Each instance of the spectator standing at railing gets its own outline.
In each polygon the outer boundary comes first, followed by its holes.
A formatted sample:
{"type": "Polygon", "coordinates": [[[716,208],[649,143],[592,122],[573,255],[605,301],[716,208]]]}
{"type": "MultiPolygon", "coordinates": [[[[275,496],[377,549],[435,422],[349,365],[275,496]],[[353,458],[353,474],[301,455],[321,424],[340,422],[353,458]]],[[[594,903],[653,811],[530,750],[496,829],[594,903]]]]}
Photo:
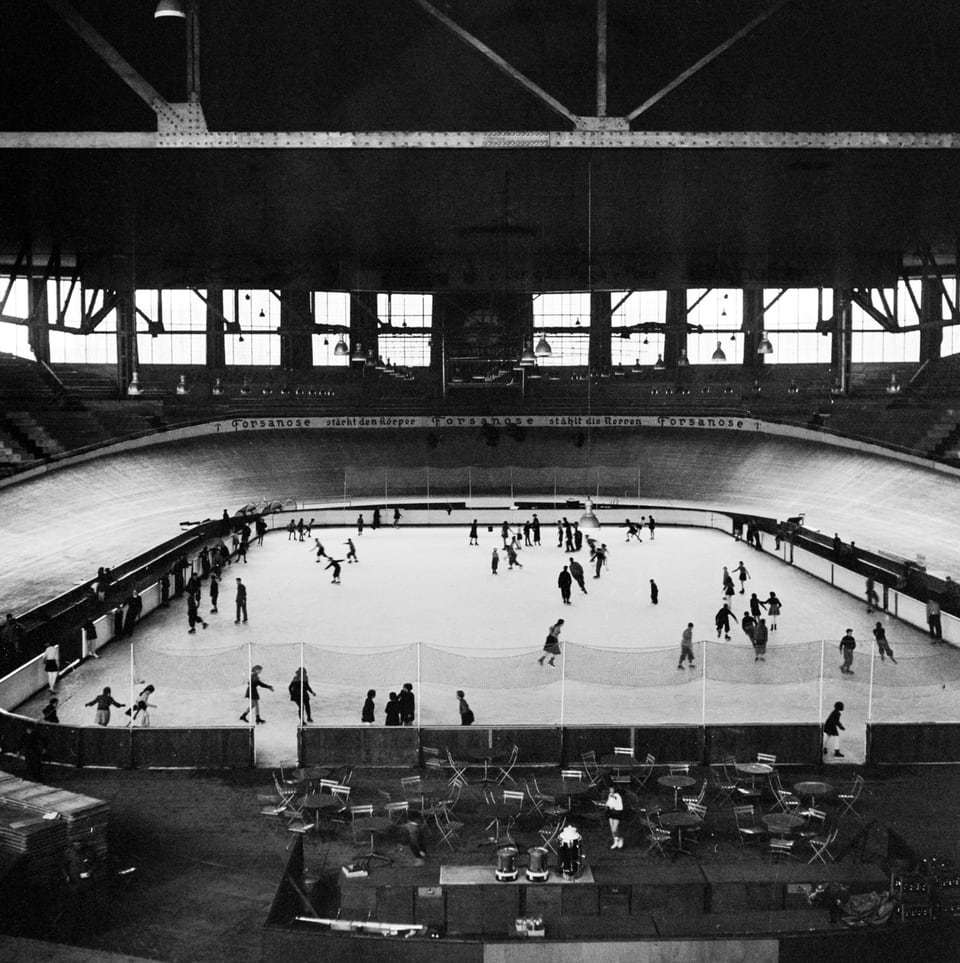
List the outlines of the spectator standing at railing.
{"type": "Polygon", "coordinates": [[[296,525],[293,519],[291,518],[286,526],[286,530],[288,534],[288,541],[295,540],[296,536],[296,525]]]}
{"type": "Polygon", "coordinates": [[[262,545],[264,536],[268,528],[267,524],[262,516],[258,516],[255,521],[256,538],[256,542],[258,545],[262,545]]]}
{"type": "Polygon", "coordinates": [[[402,515],[399,508],[395,507],[393,514],[393,527],[395,528],[399,527],[399,523],[402,515]]]}
{"type": "Polygon", "coordinates": [[[135,589],[127,603],[126,611],[124,619],[123,634],[126,636],[132,636],[136,624],[141,614],[143,605],[139,592],[135,589]]]}
{"type": "Polygon", "coordinates": [[[945,611],[952,615],[960,615],[960,587],[954,582],[950,576],[946,576],[944,591],[942,596],[941,605],[945,611]]]}
{"type": "Polygon", "coordinates": [[[926,617],[929,633],[933,641],[933,644],[942,643],[941,609],[939,602],[935,596],[929,596],[926,602],[926,617]]]}
{"type": "Polygon", "coordinates": [[[48,684],[48,688],[50,692],[55,692],[56,688],[59,670],[59,646],[54,643],[50,643],[45,647],[43,658],[43,668],[47,676],[48,684]]]}
{"type": "Polygon", "coordinates": [[[23,629],[21,623],[15,619],[12,612],[7,612],[4,620],[0,627],[0,658],[4,663],[8,661],[15,661],[21,654],[23,635],[23,629]]]}

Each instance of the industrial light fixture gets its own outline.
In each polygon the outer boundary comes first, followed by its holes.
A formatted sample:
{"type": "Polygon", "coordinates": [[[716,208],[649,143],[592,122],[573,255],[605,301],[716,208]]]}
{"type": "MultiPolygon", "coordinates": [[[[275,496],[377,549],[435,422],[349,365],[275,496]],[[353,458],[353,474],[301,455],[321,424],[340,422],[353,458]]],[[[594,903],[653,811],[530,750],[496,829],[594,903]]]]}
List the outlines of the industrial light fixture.
{"type": "Polygon", "coordinates": [[[552,354],[552,348],[544,336],[541,337],[536,346],[534,353],[537,358],[550,357],[552,354]]]}
{"type": "Polygon", "coordinates": [[[662,355],[658,355],[657,361],[655,362],[654,369],[657,370],[665,370],[665,364],[663,360],[662,355]]]}
{"type": "Polygon", "coordinates": [[[243,333],[239,334],[238,341],[239,343],[243,343],[244,341],[244,339],[242,334],[243,333]]]}
{"type": "Polygon", "coordinates": [[[587,497],[584,512],[579,521],[579,528],[584,529],[599,530],[600,524],[594,512],[591,499],[587,497]]]}
{"type": "Polygon", "coordinates": [[[362,363],[366,361],[366,357],[363,352],[360,343],[357,343],[351,356],[351,361],[362,363]]]}
{"type": "Polygon", "coordinates": [[[154,15],[155,19],[168,18],[173,18],[186,19],[186,8],[184,0],[159,0],[154,15]]]}
{"type": "Polygon", "coordinates": [[[689,361],[687,357],[686,349],[681,349],[677,362],[678,367],[685,367],[689,365],[689,361]]]}
{"type": "Polygon", "coordinates": [[[523,350],[520,357],[520,365],[529,366],[536,364],[536,355],[529,345],[526,345],[523,350]]]}
{"type": "Polygon", "coordinates": [[[725,362],[727,359],[721,345],[721,341],[718,340],[716,349],[711,356],[711,361],[721,362],[725,362]]]}
{"type": "Polygon", "coordinates": [[[349,349],[343,335],[341,334],[340,338],[334,348],[334,356],[340,357],[349,356],[349,349]]]}
{"type": "Polygon", "coordinates": [[[892,372],[890,382],[886,387],[886,393],[891,394],[895,394],[900,392],[901,388],[900,384],[898,382],[896,372],[892,372]]]}
{"type": "Polygon", "coordinates": [[[261,308],[259,313],[259,317],[261,318],[265,318],[265,312],[263,308],[261,308]]]}
{"type": "Polygon", "coordinates": [[[758,344],[757,353],[767,355],[774,353],[774,350],[772,344],[763,331],[761,331],[761,338],[758,344]]]}
{"type": "Polygon", "coordinates": [[[329,341],[327,337],[324,337],[323,341],[323,345],[324,347],[328,347],[329,345],[329,341]]]}

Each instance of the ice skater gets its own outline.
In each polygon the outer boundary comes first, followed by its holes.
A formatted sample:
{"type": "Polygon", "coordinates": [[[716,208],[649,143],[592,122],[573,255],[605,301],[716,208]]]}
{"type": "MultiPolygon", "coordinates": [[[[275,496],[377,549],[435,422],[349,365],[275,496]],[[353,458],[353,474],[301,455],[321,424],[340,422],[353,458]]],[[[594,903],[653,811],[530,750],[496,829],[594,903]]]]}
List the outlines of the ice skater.
{"type": "Polygon", "coordinates": [[[765,603],[759,600],[757,593],[752,593],[749,602],[750,611],[754,618],[759,620],[763,609],[765,609],[765,603]]]}
{"type": "Polygon", "coordinates": [[[897,664],[897,661],[886,637],[884,626],[880,621],[877,621],[873,630],[873,634],[880,654],[881,662],[884,662],[888,655],[892,663],[897,664]]]}
{"type": "Polygon", "coordinates": [[[722,606],[715,615],[715,623],[717,630],[717,638],[719,639],[722,633],[726,641],[730,641],[730,620],[732,613],[727,602],[724,602],[722,606]]]}
{"type": "Polygon", "coordinates": [[[541,528],[539,519],[536,513],[534,513],[531,522],[534,546],[540,546],[541,542],[541,528]]]}
{"type": "Polygon", "coordinates": [[[474,546],[479,546],[478,535],[478,520],[474,518],[470,526],[469,535],[469,545],[474,546]]]}
{"type": "Polygon", "coordinates": [[[242,616],[242,622],[246,623],[248,619],[247,612],[247,590],[241,579],[237,577],[236,584],[235,606],[236,610],[235,624],[239,624],[242,616]]]}
{"type": "Polygon", "coordinates": [[[215,572],[211,576],[209,588],[209,594],[211,605],[210,613],[218,614],[218,603],[220,580],[219,576],[215,572]]]}
{"type": "Polygon", "coordinates": [[[752,646],[756,646],[756,627],[757,623],[755,618],[747,611],[745,611],[741,620],[741,629],[747,636],[752,646]]]}
{"type": "Polygon", "coordinates": [[[362,536],[364,527],[364,518],[362,513],[358,515],[356,523],[358,536],[362,536]]]}
{"type": "Polygon", "coordinates": [[[125,714],[131,717],[130,722],[126,723],[128,727],[134,726],[139,716],[141,727],[147,728],[150,727],[150,718],[149,709],[157,707],[148,701],[155,691],[154,685],[147,685],[139,694],[131,707],[127,709],[125,714]]]}
{"type": "Polygon", "coordinates": [[[355,545],[350,537],[344,544],[348,547],[348,552],[346,558],[348,564],[356,562],[356,563],[360,562],[357,556],[355,545]]]}
{"type": "Polygon", "coordinates": [[[500,558],[497,548],[492,549],[491,562],[491,569],[492,575],[496,576],[498,574],[498,570],[500,558]]]}
{"type": "Polygon", "coordinates": [[[740,560],[734,570],[737,574],[740,584],[740,594],[745,594],[745,583],[750,577],[749,573],[742,560],[740,560]]]}
{"type": "Polygon", "coordinates": [[[260,674],[264,668],[260,665],[254,665],[251,670],[250,680],[245,695],[248,700],[248,706],[239,718],[242,722],[249,722],[249,713],[252,709],[256,724],[262,724],[266,721],[261,717],[259,709],[259,689],[264,688],[274,691],[273,686],[261,680],[260,674]]]}
{"type": "Polygon", "coordinates": [[[643,542],[636,524],[634,524],[629,518],[625,519],[626,535],[625,542],[629,542],[634,537],[637,541],[643,542]]]}
{"type": "Polygon", "coordinates": [[[768,629],[764,618],[759,618],[755,630],[755,661],[765,661],[766,648],[769,636],[768,629]]]}
{"type": "Polygon", "coordinates": [[[841,714],[845,707],[843,702],[835,702],[833,711],[828,716],[823,725],[823,732],[826,738],[826,743],[823,749],[823,755],[827,755],[830,748],[832,747],[834,757],[844,758],[843,754],[839,749],[839,732],[845,730],[845,728],[840,721],[841,714]]]}
{"type": "Polygon", "coordinates": [[[732,577],[729,572],[728,568],[724,565],[722,578],[723,590],[723,595],[728,599],[735,594],[735,589],[732,577]]]}
{"type": "Polygon", "coordinates": [[[288,687],[288,693],[291,701],[297,705],[301,724],[313,723],[310,699],[310,695],[317,695],[310,686],[308,676],[305,669],[298,667],[288,687]]]}
{"type": "Polygon", "coordinates": [[[208,624],[199,613],[197,597],[193,595],[188,595],[187,598],[188,634],[196,634],[196,623],[200,623],[204,629],[208,628],[208,624]]]}
{"type": "Polygon", "coordinates": [[[591,560],[595,562],[595,573],[592,577],[596,579],[600,578],[601,569],[605,566],[607,558],[607,548],[605,543],[595,548],[591,560]]]}
{"type": "Polygon", "coordinates": [[[572,577],[567,566],[564,566],[558,576],[558,585],[562,599],[562,604],[568,605],[571,604],[571,597],[572,577]]]}
{"type": "Polygon", "coordinates": [[[85,704],[87,707],[96,706],[95,723],[101,726],[108,726],[110,719],[110,711],[111,707],[122,708],[126,706],[114,700],[112,696],[110,687],[105,687],[101,694],[89,702],[85,704]]]}
{"type": "Polygon", "coordinates": [[[588,594],[587,590],[585,586],[584,570],[582,566],[572,555],[569,559],[569,564],[568,568],[572,579],[576,582],[583,594],[588,594]]]}
{"type": "Polygon", "coordinates": [[[777,619],[782,609],[782,603],[774,591],[771,591],[764,604],[766,605],[768,615],[770,619],[770,630],[778,630],[777,619]]]}
{"type": "Polygon", "coordinates": [[[325,570],[332,569],[332,577],[331,584],[340,584],[341,564],[344,560],[340,559],[335,559],[331,557],[328,557],[328,563],[325,567],[325,570]]]}
{"type": "Polygon", "coordinates": [[[840,667],[841,674],[853,674],[852,664],[854,651],[856,647],[856,642],[851,628],[847,628],[845,634],[842,638],[839,644],[839,649],[843,657],[843,662],[840,667]]]}
{"type": "Polygon", "coordinates": [[[514,539],[508,544],[507,544],[505,549],[508,557],[508,571],[515,567],[522,568],[522,564],[518,562],[517,545],[514,539]]]}
{"type": "Polygon", "coordinates": [[[324,547],[318,538],[314,538],[315,548],[316,562],[319,563],[321,559],[326,556],[324,547]]]}
{"type": "Polygon", "coordinates": [[[555,666],[555,657],[561,654],[559,638],[564,623],[564,619],[558,619],[556,623],[549,628],[543,648],[543,653],[537,662],[542,666],[548,654],[550,656],[548,665],[555,666]]]}
{"type": "Polygon", "coordinates": [[[871,615],[874,609],[879,608],[879,597],[875,586],[875,582],[872,576],[866,578],[865,591],[867,606],[867,613],[871,615]]]}
{"type": "Polygon", "coordinates": [[[402,515],[399,508],[395,507],[392,518],[393,522],[393,527],[395,528],[399,527],[399,525],[402,515]]]}
{"type": "Polygon", "coordinates": [[[653,578],[649,579],[650,587],[650,597],[652,605],[657,605],[659,602],[659,589],[657,584],[653,578]]]}
{"type": "Polygon", "coordinates": [[[654,540],[655,536],[656,522],[652,514],[648,519],[648,526],[650,541],[654,540]]]}
{"type": "Polygon", "coordinates": [[[688,623],[681,636],[681,652],[677,668],[681,670],[685,669],[684,660],[689,661],[690,668],[695,668],[694,660],[693,641],[693,633],[694,623],[688,623]]]}

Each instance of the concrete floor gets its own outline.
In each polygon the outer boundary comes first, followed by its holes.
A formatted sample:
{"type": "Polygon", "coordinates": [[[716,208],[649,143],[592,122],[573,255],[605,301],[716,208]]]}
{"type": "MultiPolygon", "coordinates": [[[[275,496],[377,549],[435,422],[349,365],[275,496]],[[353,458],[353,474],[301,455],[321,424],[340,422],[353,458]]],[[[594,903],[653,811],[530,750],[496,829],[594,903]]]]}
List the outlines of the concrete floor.
{"type": "MultiPolygon", "coordinates": [[[[286,690],[302,655],[314,690],[313,718],[316,725],[357,725],[366,688],[377,689],[377,724],[382,724],[387,695],[409,680],[415,685],[421,725],[457,724],[456,688],[464,688],[480,724],[604,724],[817,722],[839,698],[846,703],[844,747],[848,761],[862,761],[868,712],[874,721],[956,720],[960,654],[948,646],[931,647],[927,636],[889,616],[880,616],[900,664],[875,662],[871,629],[878,616],[868,616],[862,602],[716,530],[658,527],[656,539],[625,543],[622,528],[607,525],[599,534],[611,549],[609,566],[597,580],[587,571],[587,596],[575,588],[571,606],[562,606],[555,578],[568,556],[556,547],[555,529],[544,529],[542,546],[521,551],[522,569],[509,570],[505,557],[495,578],[490,572],[490,551],[501,544],[498,532],[481,528],[479,547],[469,547],[466,527],[381,529],[358,536],[353,529],[315,530],[329,553],[344,558],[346,537],[354,538],[360,562],[344,565],[338,586],[315,560],[312,542],[288,541],[285,532],[272,532],[250,552],[249,562],[226,569],[218,614],[210,614],[205,585],[202,609],[211,627],[189,636],[183,599],[144,618],[131,642],[114,643],[60,682],[61,720],[71,724],[91,724],[94,710],[84,706],[107,684],[125,704],[147,681],[156,686],[152,725],[240,725],[248,664],[261,664],[275,692],[264,692],[260,710],[268,723],[256,728],[259,765],[296,764],[296,708],[286,690]],[[774,589],[784,605],[764,663],[756,663],[745,635],[736,627],[729,642],[717,639],[712,620],[722,600],[721,572],[743,559],[751,575],[746,587],[763,598],[774,589]],[[562,616],[564,655],[555,670],[536,664],[548,626],[562,616]],[[692,620],[699,655],[696,669],[676,670],[680,633],[692,620]],[[859,641],[853,677],[840,675],[838,640],[849,625],[859,641]],[[234,578],[239,574],[248,586],[250,622],[236,625],[233,618],[234,578]],[[660,604],[650,604],[649,578],[660,586],[660,604]]],[[[41,694],[19,710],[37,716],[47,697],[41,694]]],[[[747,597],[737,594],[732,609],[741,616],[747,597]]],[[[115,709],[111,725],[124,725],[128,719],[115,709]]]]}

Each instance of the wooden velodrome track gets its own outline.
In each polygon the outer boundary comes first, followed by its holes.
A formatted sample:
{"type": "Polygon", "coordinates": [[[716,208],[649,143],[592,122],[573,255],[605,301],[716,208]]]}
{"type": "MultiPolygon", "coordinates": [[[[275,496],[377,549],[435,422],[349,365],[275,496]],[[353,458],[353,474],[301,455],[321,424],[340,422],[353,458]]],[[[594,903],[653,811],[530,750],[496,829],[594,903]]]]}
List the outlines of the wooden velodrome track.
{"type": "MultiPolygon", "coordinates": [[[[560,497],[594,494],[599,476],[601,497],[638,498],[646,505],[689,505],[785,518],[803,512],[808,527],[910,558],[923,554],[931,571],[947,574],[960,572],[960,476],[874,454],[756,433],[643,428],[593,430],[590,436],[564,429],[528,429],[520,439],[503,435],[495,446],[475,430],[311,431],[243,432],[172,442],[159,435],[155,446],[109,455],[0,489],[0,608],[20,613],[93,576],[98,565],[112,566],[178,533],[181,521],[198,521],[255,500],[292,498],[307,505],[343,498],[345,472],[348,498],[382,498],[385,482],[392,497],[423,497],[428,465],[433,497],[466,497],[466,466],[474,466],[473,495],[497,494],[481,482],[490,469],[516,470],[518,496],[532,491],[552,495],[556,476],[560,497]]],[[[623,521],[619,511],[608,521],[623,521]]]]}

